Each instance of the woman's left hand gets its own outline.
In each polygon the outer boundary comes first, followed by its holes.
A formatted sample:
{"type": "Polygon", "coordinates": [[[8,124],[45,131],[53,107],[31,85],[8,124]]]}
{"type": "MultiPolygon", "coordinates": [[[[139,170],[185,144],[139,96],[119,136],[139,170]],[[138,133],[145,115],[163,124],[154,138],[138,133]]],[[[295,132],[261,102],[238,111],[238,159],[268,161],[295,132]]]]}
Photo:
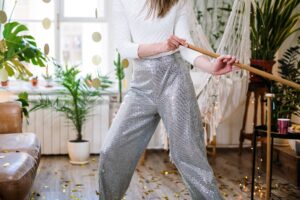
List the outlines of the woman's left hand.
{"type": "Polygon", "coordinates": [[[225,74],[232,71],[234,63],[238,63],[238,61],[235,57],[228,55],[225,56],[221,56],[217,58],[213,64],[213,74],[216,75],[220,75],[225,74]]]}

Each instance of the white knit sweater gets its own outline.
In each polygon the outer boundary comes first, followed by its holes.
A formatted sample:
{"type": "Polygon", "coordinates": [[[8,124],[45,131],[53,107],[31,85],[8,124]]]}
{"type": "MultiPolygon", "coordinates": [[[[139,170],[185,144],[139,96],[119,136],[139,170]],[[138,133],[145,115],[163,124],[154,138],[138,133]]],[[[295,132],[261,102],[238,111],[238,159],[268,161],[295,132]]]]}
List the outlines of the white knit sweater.
{"type": "MultiPolygon", "coordinates": [[[[123,58],[138,58],[138,48],[140,44],[148,44],[161,42],[165,41],[173,34],[179,37],[188,40],[186,41],[193,44],[188,23],[187,5],[184,1],[186,0],[181,0],[162,18],[147,17],[148,12],[148,8],[145,6],[146,0],[113,0],[113,21],[114,19],[113,27],[114,35],[117,48],[123,58]]],[[[196,57],[200,55],[199,53],[181,46],[179,50],[183,58],[190,63],[193,64],[196,57]]],[[[177,51],[173,51],[153,56],[154,57],[159,57],[172,54],[177,51]]]]}

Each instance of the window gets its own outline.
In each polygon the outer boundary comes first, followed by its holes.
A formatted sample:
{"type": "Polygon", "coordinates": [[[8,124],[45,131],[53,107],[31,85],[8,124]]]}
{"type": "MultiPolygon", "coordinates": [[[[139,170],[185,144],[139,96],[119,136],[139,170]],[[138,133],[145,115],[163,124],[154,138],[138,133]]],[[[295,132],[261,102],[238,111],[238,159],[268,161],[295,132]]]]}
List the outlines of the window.
{"type": "MultiPolygon", "coordinates": [[[[108,45],[108,24],[106,14],[107,0],[89,0],[88,3],[84,0],[18,0],[15,7],[15,1],[11,0],[5,0],[4,9],[9,17],[14,7],[14,10],[11,20],[15,20],[25,24],[29,27],[31,34],[36,38],[39,48],[43,49],[45,44],[49,44],[50,48],[49,56],[54,57],[60,64],[79,65],[83,74],[91,73],[99,71],[106,74],[109,70],[108,45]]],[[[35,75],[41,75],[45,69],[41,69],[36,67],[31,67],[35,75]]],[[[49,72],[54,71],[53,67],[50,67],[49,72]]]]}

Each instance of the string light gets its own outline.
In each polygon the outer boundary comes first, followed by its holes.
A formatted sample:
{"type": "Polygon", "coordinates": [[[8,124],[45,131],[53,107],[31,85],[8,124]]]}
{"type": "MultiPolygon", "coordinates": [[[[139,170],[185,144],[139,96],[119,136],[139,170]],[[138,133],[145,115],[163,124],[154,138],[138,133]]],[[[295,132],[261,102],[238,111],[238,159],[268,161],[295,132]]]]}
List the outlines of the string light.
{"type": "MultiPolygon", "coordinates": [[[[256,176],[254,178],[255,186],[254,184],[254,189],[253,193],[254,197],[261,199],[264,197],[265,192],[264,192],[265,190],[262,183],[261,176],[263,172],[262,173],[261,167],[263,160],[262,158],[259,158],[259,160],[256,172],[256,176]]],[[[240,183],[239,182],[239,187],[241,191],[246,192],[250,191],[251,184],[247,175],[245,175],[242,179],[240,183]]],[[[253,150],[253,148],[250,149],[253,150]]]]}

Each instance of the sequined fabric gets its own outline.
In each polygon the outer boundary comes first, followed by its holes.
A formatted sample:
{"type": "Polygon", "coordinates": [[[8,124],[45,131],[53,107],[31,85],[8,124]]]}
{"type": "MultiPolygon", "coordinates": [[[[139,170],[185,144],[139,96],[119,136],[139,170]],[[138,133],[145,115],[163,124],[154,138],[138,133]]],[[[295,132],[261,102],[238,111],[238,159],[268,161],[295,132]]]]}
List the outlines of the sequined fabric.
{"type": "Polygon", "coordinates": [[[188,69],[179,64],[178,58],[174,55],[171,55],[159,58],[135,60],[135,65],[133,79],[131,87],[124,100],[115,118],[109,131],[103,147],[100,153],[100,170],[99,174],[100,200],[120,200],[126,192],[138,161],[141,155],[145,149],[153,134],[161,117],[168,133],[170,148],[170,153],[171,159],[179,170],[185,184],[188,189],[193,200],[217,200],[221,199],[216,183],[213,172],[207,161],[205,145],[204,146],[203,128],[200,120],[199,111],[194,90],[188,69]]]}

